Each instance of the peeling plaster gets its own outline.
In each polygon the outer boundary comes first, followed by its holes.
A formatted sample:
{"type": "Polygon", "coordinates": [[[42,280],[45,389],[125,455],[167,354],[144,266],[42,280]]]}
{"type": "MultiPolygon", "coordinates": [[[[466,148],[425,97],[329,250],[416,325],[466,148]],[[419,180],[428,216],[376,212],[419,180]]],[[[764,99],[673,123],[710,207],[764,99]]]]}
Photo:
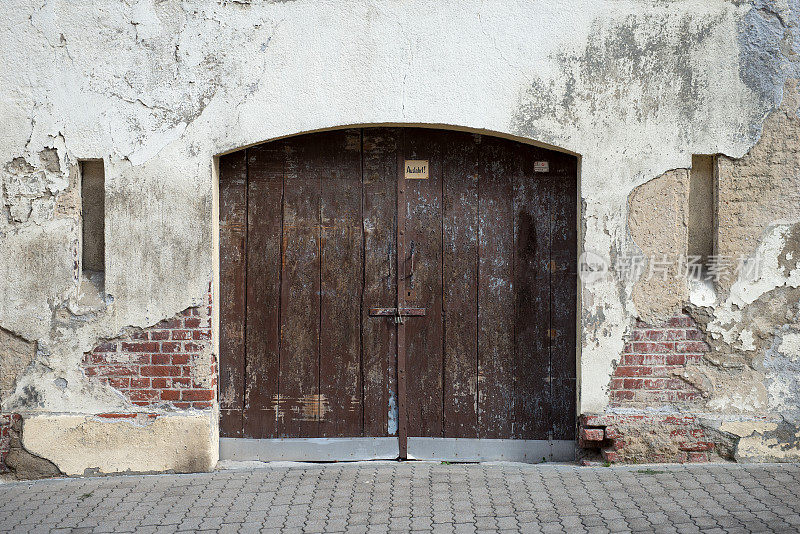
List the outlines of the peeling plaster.
{"type": "MultiPolygon", "coordinates": [[[[0,19],[0,47],[6,67],[0,76],[0,164],[3,171],[0,235],[0,327],[39,347],[32,365],[17,379],[14,395],[3,400],[5,408],[33,412],[96,413],[129,407],[113,392],[90,384],[78,369],[81,356],[100,340],[118,336],[130,327],[147,327],[203,300],[212,272],[212,167],[215,154],[294,133],[351,124],[432,124],[503,133],[581,154],[582,247],[611,259],[640,249],[627,230],[627,199],[634,189],[671,169],[688,168],[693,152],[743,157],[759,139],[766,116],[784,102],[785,79],[798,75],[798,0],[742,2],[694,0],[667,2],[632,0],[583,3],[565,0],[503,3],[408,1],[235,3],[197,0],[182,3],[149,1],[63,4],[20,1],[0,19]],[[80,227],[75,212],[75,169],[80,158],[104,158],[106,176],[106,269],[103,295],[91,305],[79,295],[89,292],[76,269],[80,227]]],[[[610,277],[581,287],[580,411],[597,413],[608,407],[606,385],[638,307],[631,300],[635,286],[610,277]]],[[[771,274],[756,285],[741,283],[721,305],[706,309],[711,337],[737,351],[757,352],[769,343],[764,329],[741,326],[748,305],[798,284],[794,271],[770,264],[771,274]]],[[[769,258],[779,249],[781,226],[763,235],[748,236],[747,244],[759,242],[769,258]]],[[[763,391],[734,402],[741,409],[763,406],[763,391]]],[[[753,359],[722,357],[722,366],[753,359]]]]}

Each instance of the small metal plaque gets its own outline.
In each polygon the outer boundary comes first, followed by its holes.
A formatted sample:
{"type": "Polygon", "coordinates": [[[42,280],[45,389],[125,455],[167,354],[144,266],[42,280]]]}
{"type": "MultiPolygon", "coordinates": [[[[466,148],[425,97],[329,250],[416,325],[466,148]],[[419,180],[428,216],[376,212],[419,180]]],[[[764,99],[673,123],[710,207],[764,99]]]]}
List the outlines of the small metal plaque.
{"type": "Polygon", "coordinates": [[[429,179],[429,160],[405,160],[405,179],[429,179]]]}
{"type": "Polygon", "coordinates": [[[535,161],[534,164],[534,172],[542,173],[546,173],[549,172],[549,162],[547,161],[535,161]]]}

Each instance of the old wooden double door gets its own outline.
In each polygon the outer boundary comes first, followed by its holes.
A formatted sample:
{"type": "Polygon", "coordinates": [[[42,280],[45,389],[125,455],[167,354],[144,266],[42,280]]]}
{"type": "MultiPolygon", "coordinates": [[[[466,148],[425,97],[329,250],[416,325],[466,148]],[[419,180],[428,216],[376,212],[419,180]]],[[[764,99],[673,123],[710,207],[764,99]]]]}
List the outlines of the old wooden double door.
{"type": "Polygon", "coordinates": [[[222,456],[257,459],[337,459],[404,456],[449,459],[528,459],[569,455],[575,432],[576,360],[576,157],[486,135],[418,128],[362,128],[309,134],[266,143],[220,158],[220,379],[221,435],[223,440],[222,456]]]}

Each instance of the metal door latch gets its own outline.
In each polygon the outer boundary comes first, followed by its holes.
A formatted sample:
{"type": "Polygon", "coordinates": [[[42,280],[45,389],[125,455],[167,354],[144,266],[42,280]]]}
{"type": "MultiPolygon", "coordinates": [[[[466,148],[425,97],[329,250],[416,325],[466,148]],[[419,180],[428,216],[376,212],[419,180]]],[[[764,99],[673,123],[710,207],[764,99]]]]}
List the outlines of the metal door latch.
{"type": "Polygon", "coordinates": [[[369,313],[370,317],[383,316],[392,318],[395,324],[404,324],[405,320],[405,317],[411,317],[426,316],[426,308],[411,308],[403,307],[401,308],[370,308],[369,313]]]}

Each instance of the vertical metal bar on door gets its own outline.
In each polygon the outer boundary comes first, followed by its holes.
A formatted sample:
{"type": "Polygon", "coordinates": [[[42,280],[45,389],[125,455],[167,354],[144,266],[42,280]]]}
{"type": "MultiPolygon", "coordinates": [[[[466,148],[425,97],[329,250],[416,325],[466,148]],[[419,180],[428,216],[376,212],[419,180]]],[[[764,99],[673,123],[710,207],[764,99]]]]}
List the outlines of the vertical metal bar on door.
{"type": "Polygon", "coordinates": [[[397,155],[397,243],[396,252],[397,268],[396,272],[397,278],[396,286],[397,290],[397,356],[398,436],[399,455],[401,459],[407,459],[407,435],[406,378],[406,355],[405,324],[403,323],[401,310],[405,307],[405,249],[404,245],[406,209],[404,174],[405,152],[405,132],[402,130],[397,155]]]}

